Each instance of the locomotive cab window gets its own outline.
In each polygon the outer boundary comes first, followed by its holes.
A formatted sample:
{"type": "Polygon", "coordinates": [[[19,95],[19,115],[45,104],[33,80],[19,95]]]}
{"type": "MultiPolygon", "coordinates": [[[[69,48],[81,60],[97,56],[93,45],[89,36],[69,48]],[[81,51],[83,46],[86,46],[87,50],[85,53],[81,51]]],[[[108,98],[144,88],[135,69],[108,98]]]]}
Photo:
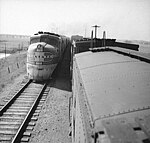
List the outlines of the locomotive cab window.
{"type": "Polygon", "coordinates": [[[56,39],[55,38],[42,36],[41,38],[41,42],[44,42],[55,47],[58,47],[58,42],[60,42],[56,39]]]}
{"type": "Polygon", "coordinates": [[[49,38],[47,37],[41,37],[41,42],[49,43],[49,38]]]}
{"type": "Polygon", "coordinates": [[[36,38],[31,38],[30,40],[30,44],[31,44],[35,43],[40,42],[40,38],[38,37],[36,38]]]}

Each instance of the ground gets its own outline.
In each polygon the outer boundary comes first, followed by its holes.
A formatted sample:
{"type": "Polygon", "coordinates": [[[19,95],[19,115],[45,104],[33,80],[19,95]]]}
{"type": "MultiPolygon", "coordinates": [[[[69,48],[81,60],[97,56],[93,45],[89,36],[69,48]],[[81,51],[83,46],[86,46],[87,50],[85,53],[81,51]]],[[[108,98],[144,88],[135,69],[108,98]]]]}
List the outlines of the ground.
{"type": "Polygon", "coordinates": [[[69,102],[68,103],[70,95],[71,97],[71,92],[70,90],[66,90],[66,86],[68,89],[69,83],[70,85],[69,81],[64,81],[64,79],[56,79],[55,83],[54,83],[53,87],[51,87],[49,94],[40,114],[37,122],[35,126],[30,139],[30,143],[71,143],[71,139],[69,136],[69,112],[68,108],[69,102]],[[59,85],[59,89],[58,87],[59,85]],[[65,91],[64,89],[65,87],[65,91]]]}
{"type": "Polygon", "coordinates": [[[0,59],[0,92],[4,91],[4,87],[8,84],[12,84],[14,81],[18,76],[26,73],[26,52],[19,52],[21,53],[17,53],[13,54],[5,59],[6,58],[0,59]]]}
{"type": "Polygon", "coordinates": [[[0,59],[0,105],[2,105],[6,102],[4,101],[9,95],[9,97],[13,95],[14,91],[18,88],[24,77],[25,75],[26,77],[26,67],[24,63],[26,60],[26,53],[24,52],[20,53],[17,53],[10,56],[6,58],[0,59]],[[10,70],[10,74],[8,70],[8,68],[10,70]],[[18,62],[18,66],[17,68],[17,64],[18,62]]]}
{"type": "MultiPolygon", "coordinates": [[[[43,106],[42,111],[41,111],[37,122],[32,133],[29,143],[71,143],[71,138],[69,135],[69,107],[68,109],[69,103],[69,97],[71,97],[72,96],[71,87],[70,66],[69,68],[70,60],[70,55],[66,53],[70,51],[68,50],[65,54],[61,64],[60,63],[52,78],[50,86],[51,86],[49,94],[43,106]]],[[[13,96],[15,90],[17,90],[22,81],[25,76],[26,78],[26,70],[25,66],[11,72],[11,74],[6,73],[4,68],[12,66],[13,63],[17,64],[17,61],[22,61],[26,60],[24,59],[25,57],[21,55],[23,54],[21,53],[17,53],[12,56],[8,58],[6,62],[3,58],[3,60],[0,60],[0,105],[4,105],[5,101],[7,97],[13,96]],[[21,57],[22,59],[18,58],[21,57]]],[[[142,52],[146,51],[146,54],[149,54],[150,48],[148,47],[144,48],[143,47],[141,51],[142,52]]],[[[26,54],[24,53],[23,53],[24,56],[26,54]]]]}
{"type": "MultiPolygon", "coordinates": [[[[70,60],[70,54],[67,52],[70,52],[68,48],[61,63],[58,66],[54,73],[50,83],[51,88],[46,100],[41,111],[38,119],[32,133],[29,143],[71,143],[71,138],[69,135],[69,107],[68,109],[69,103],[69,97],[71,97],[72,96],[71,87],[70,66],[69,68],[70,60]]],[[[4,79],[7,79],[7,72],[6,74],[1,82],[3,84],[3,88],[1,89],[0,96],[0,105],[4,105],[5,101],[5,100],[8,96],[9,98],[14,95],[15,90],[17,90],[22,81],[26,75],[26,70],[22,68],[22,70],[19,69],[12,72],[11,76],[6,80],[4,79]]],[[[18,56],[17,54],[15,58],[9,58],[11,59],[5,66],[1,61],[1,66],[5,67],[12,64],[12,62],[15,63],[18,56]]],[[[5,63],[7,62],[2,61],[5,63]]]]}
{"type": "Polygon", "coordinates": [[[40,114],[37,122],[32,133],[29,143],[71,143],[71,138],[69,135],[69,107],[68,109],[69,103],[69,97],[72,97],[71,86],[70,67],[69,68],[70,60],[69,50],[66,52],[62,61],[59,65],[53,76],[53,78],[51,81],[51,86],[49,94],[46,101],[43,106],[42,110],[40,114]]]}

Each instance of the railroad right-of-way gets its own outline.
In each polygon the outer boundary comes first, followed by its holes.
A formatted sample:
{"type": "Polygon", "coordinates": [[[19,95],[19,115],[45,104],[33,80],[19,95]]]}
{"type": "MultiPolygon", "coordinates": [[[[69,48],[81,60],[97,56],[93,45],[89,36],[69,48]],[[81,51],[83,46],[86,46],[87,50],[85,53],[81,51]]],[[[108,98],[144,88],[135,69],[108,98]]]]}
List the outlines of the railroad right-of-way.
{"type": "Polygon", "coordinates": [[[11,143],[17,143],[21,141],[26,142],[28,141],[32,130],[30,130],[34,124],[33,120],[36,120],[36,116],[38,113],[37,107],[40,107],[43,101],[44,103],[47,94],[49,90],[49,88],[47,88],[47,84],[39,83],[33,83],[30,79],[24,86],[22,83],[22,87],[20,89],[12,98],[8,99],[8,100],[4,106],[0,109],[0,142],[11,143]],[[35,112],[36,110],[36,114],[35,112]],[[29,127],[28,125],[29,123],[29,127]]]}
{"type": "Polygon", "coordinates": [[[30,138],[29,143],[49,143],[47,142],[54,143],[71,143],[70,129],[69,114],[69,100],[72,95],[70,67],[71,57],[71,45],[69,46],[68,46],[64,54],[63,58],[57,67],[52,77],[50,85],[50,89],[49,93],[40,113],[37,121],[30,138]]]}

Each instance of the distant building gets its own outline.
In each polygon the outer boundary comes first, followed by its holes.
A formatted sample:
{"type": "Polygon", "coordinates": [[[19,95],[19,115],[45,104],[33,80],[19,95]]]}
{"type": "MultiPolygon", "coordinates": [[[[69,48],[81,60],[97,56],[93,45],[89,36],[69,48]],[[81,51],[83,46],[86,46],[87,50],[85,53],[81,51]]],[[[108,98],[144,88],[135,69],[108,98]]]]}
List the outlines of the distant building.
{"type": "Polygon", "coordinates": [[[76,35],[72,35],[74,36],[71,36],[71,42],[73,42],[73,39],[75,41],[83,39],[83,36],[76,35]]]}
{"type": "Polygon", "coordinates": [[[4,41],[3,40],[7,41],[8,39],[8,41],[11,40],[22,40],[20,39],[24,40],[27,40],[31,37],[27,35],[20,35],[6,34],[0,34],[0,41],[4,41]]]}

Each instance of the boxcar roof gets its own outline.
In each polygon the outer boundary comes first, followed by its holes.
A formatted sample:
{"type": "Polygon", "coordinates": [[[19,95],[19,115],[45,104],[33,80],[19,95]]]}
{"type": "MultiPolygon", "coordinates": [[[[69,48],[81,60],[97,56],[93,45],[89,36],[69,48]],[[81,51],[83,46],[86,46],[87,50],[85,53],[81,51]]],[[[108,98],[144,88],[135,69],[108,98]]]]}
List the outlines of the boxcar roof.
{"type": "Polygon", "coordinates": [[[146,110],[150,108],[150,64],[138,60],[112,51],[102,52],[97,52],[93,53],[90,51],[82,53],[75,55],[76,60],[80,73],[83,84],[85,89],[89,104],[90,105],[94,120],[115,115],[119,115],[124,113],[128,113],[136,111],[146,110]]]}

